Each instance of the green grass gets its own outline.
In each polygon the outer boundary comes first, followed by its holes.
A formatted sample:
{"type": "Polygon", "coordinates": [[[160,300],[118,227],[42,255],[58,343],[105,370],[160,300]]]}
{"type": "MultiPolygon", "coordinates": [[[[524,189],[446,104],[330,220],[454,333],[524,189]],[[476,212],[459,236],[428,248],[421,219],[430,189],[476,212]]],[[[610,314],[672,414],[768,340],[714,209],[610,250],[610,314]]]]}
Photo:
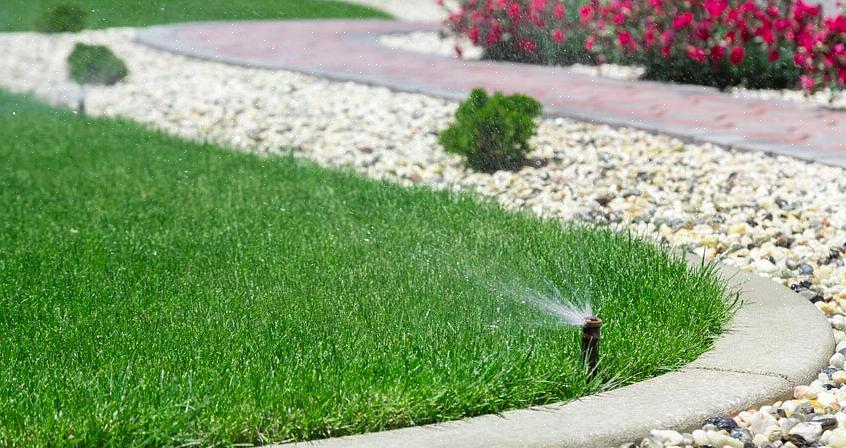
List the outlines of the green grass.
{"type": "Polygon", "coordinates": [[[685,364],[706,350],[731,316],[723,287],[707,268],[694,271],[659,248],[626,235],[506,212],[493,204],[466,196],[377,182],[284,157],[264,159],[213,146],[182,141],[121,120],[80,118],[20,96],[0,95],[0,196],[0,446],[59,447],[214,445],[309,439],[459,418],[563,400],[656,375],[685,364]],[[530,289],[547,294],[547,279],[566,295],[589,296],[605,321],[601,381],[589,383],[579,357],[579,331],[561,325],[527,302],[530,289]]]}
{"type": "Polygon", "coordinates": [[[91,11],[87,21],[88,28],[101,28],[131,26],[136,27],[164,23],[221,20],[284,19],[348,18],[389,18],[387,14],[372,8],[331,0],[146,0],[142,1],[130,0],[3,0],[0,9],[0,31],[27,31],[32,29],[34,21],[41,11],[48,5],[59,3],[72,3],[91,11]]]}

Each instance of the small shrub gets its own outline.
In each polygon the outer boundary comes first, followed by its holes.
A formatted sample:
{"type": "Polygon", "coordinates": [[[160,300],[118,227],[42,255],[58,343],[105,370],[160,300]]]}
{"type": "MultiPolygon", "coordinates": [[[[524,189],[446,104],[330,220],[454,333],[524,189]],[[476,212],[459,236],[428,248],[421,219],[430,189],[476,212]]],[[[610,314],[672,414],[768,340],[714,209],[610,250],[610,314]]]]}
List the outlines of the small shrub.
{"type": "Polygon", "coordinates": [[[47,6],[35,20],[34,27],[36,31],[44,33],[79,32],[85,28],[85,23],[88,13],[83,9],[77,6],[70,4],[56,4],[47,6]]]}
{"type": "Polygon", "coordinates": [[[486,172],[507,169],[516,169],[523,165],[529,149],[528,141],[535,133],[537,126],[534,119],[540,115],[543,106],[535,100],[525,95],[514,95],[506,96],[498,92],[490,96],[483,89],[474,89],[467,100],[460,105],[455,116],[455,122],[440,134],[439,140],[447,152],[464,156],[468,165],[473,169],[486,172]]]}
{"type": "Polygon", "coordinates": [[[72,80],[80,84],[112,85],[124,79],[128,74],[128,69],[124,62],[105,46],[77,43],[68,58],[69,76],[72,80]]]}

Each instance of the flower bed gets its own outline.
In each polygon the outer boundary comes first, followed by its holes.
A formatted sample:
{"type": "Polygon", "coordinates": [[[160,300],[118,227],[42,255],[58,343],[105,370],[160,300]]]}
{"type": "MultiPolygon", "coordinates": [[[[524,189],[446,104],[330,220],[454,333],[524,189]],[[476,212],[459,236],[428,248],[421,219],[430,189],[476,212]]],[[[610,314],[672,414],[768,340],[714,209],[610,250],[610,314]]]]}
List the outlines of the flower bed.
{"type": "Polygon", "coordinates": [[[820,6],[808,4],[801,0],[767,0],[763,2],[732,0],[696,0],[681,2],[658,0],[462,0],[447,21],[449,29],[484,47],[487,58],[535,63],[566,64],[577,62],[617,62],[642,65],[646,68],[645,78],[699,84],[725,88],[739,85],[751,88],[783,88],[800,87],[808,91],[846,86],[846,15],[824,17],[820,6]]]}

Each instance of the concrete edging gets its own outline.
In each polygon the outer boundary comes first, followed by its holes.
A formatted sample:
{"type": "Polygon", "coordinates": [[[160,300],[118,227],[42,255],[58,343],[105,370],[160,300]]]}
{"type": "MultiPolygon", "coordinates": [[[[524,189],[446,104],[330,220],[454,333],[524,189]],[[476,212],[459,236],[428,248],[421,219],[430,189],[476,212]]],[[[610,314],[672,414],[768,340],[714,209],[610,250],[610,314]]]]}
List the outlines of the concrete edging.
{"type": "MultiPolygon", "coordinates": [[[[730,414],[791,398],[795,386],[809,384],[827,364],[835,345],[829,323],[816,307],[790,290],[768,279],[720,263],[717,270],[731,290],[740,291],[745,305],[738,310],[728,331],[716,341],[713,349],[680,370],[628,386],[565,403],[469,418],[463,420],[373,433],[276,446],[283,448],[305,447],[324,448],[479,448],[502,447],[546,448],[605,448],[639,440],[651,430],[659,428],[686,431],[698,428],[707,417],[730,414]]],[[[691,265],[700,265],[698,259],[692,256],[688,258],[691,265]]]]}

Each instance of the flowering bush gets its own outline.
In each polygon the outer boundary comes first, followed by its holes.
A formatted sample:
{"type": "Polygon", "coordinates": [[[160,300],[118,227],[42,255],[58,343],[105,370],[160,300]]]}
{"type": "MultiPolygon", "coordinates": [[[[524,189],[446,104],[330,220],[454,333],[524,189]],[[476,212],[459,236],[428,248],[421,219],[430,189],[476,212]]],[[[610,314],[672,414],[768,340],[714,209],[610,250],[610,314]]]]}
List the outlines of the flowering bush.
{"type": "MultiPolygon", "coordinates": [[[[475,44],[485,48],[485,57],[490,59],[532,63],[555,64],[589,63],[594,61],[595,55],[585,51],[582,45],[586,37],[585,29],[579,26],[576,15],[583,0],[461,0],[459,9],[451,13],[447,20],[448,26],[453,32],[465,35],[475,44]]],[[[442,6],[443,0],[437,0],[442,6]]]]}
{"type": "Polygon", "coordinates": [[[800,86],[806,89],[846,85],[846,17],[841,15],[824,18],[820,6],[808,4],[801,0],[460,0],[458,9],[448,18],[448,26],[455,32],[463,34],[484,48],[489,58],[553,64],[611,61],[645,65],[647,78],[725,87],[739,85],[755,88],[782,88],[800,86]]]}
{"type": "Polygon", "coordinates": [[[781,88],[795,86],[799,71],[792,63],[792,44],[784,31],[789,27],[787,2],[776,0],[759,1],[749,0],[696,0],[680,1],[658,0],[615,0],[608,2],[592,0],[580,9],[580,24],[590,30],[585,48],[600,52],[617,51],[625,59],[645,65],[647,78],[709,85],[722,88],[740,84],[755,88],[781,88]]]}
{"type": "Polygon", "coordinates": [[[791,27],[788,31],[792,40],[796,45],[793,61],[803,71],[800,79],[802,88],[806,90],[813,90],[824,87],[846,87],[846,17],[839,15],[821,19],[822,14],[819,7],[809,6],[800,2],[791,14],[791,27]]]}

